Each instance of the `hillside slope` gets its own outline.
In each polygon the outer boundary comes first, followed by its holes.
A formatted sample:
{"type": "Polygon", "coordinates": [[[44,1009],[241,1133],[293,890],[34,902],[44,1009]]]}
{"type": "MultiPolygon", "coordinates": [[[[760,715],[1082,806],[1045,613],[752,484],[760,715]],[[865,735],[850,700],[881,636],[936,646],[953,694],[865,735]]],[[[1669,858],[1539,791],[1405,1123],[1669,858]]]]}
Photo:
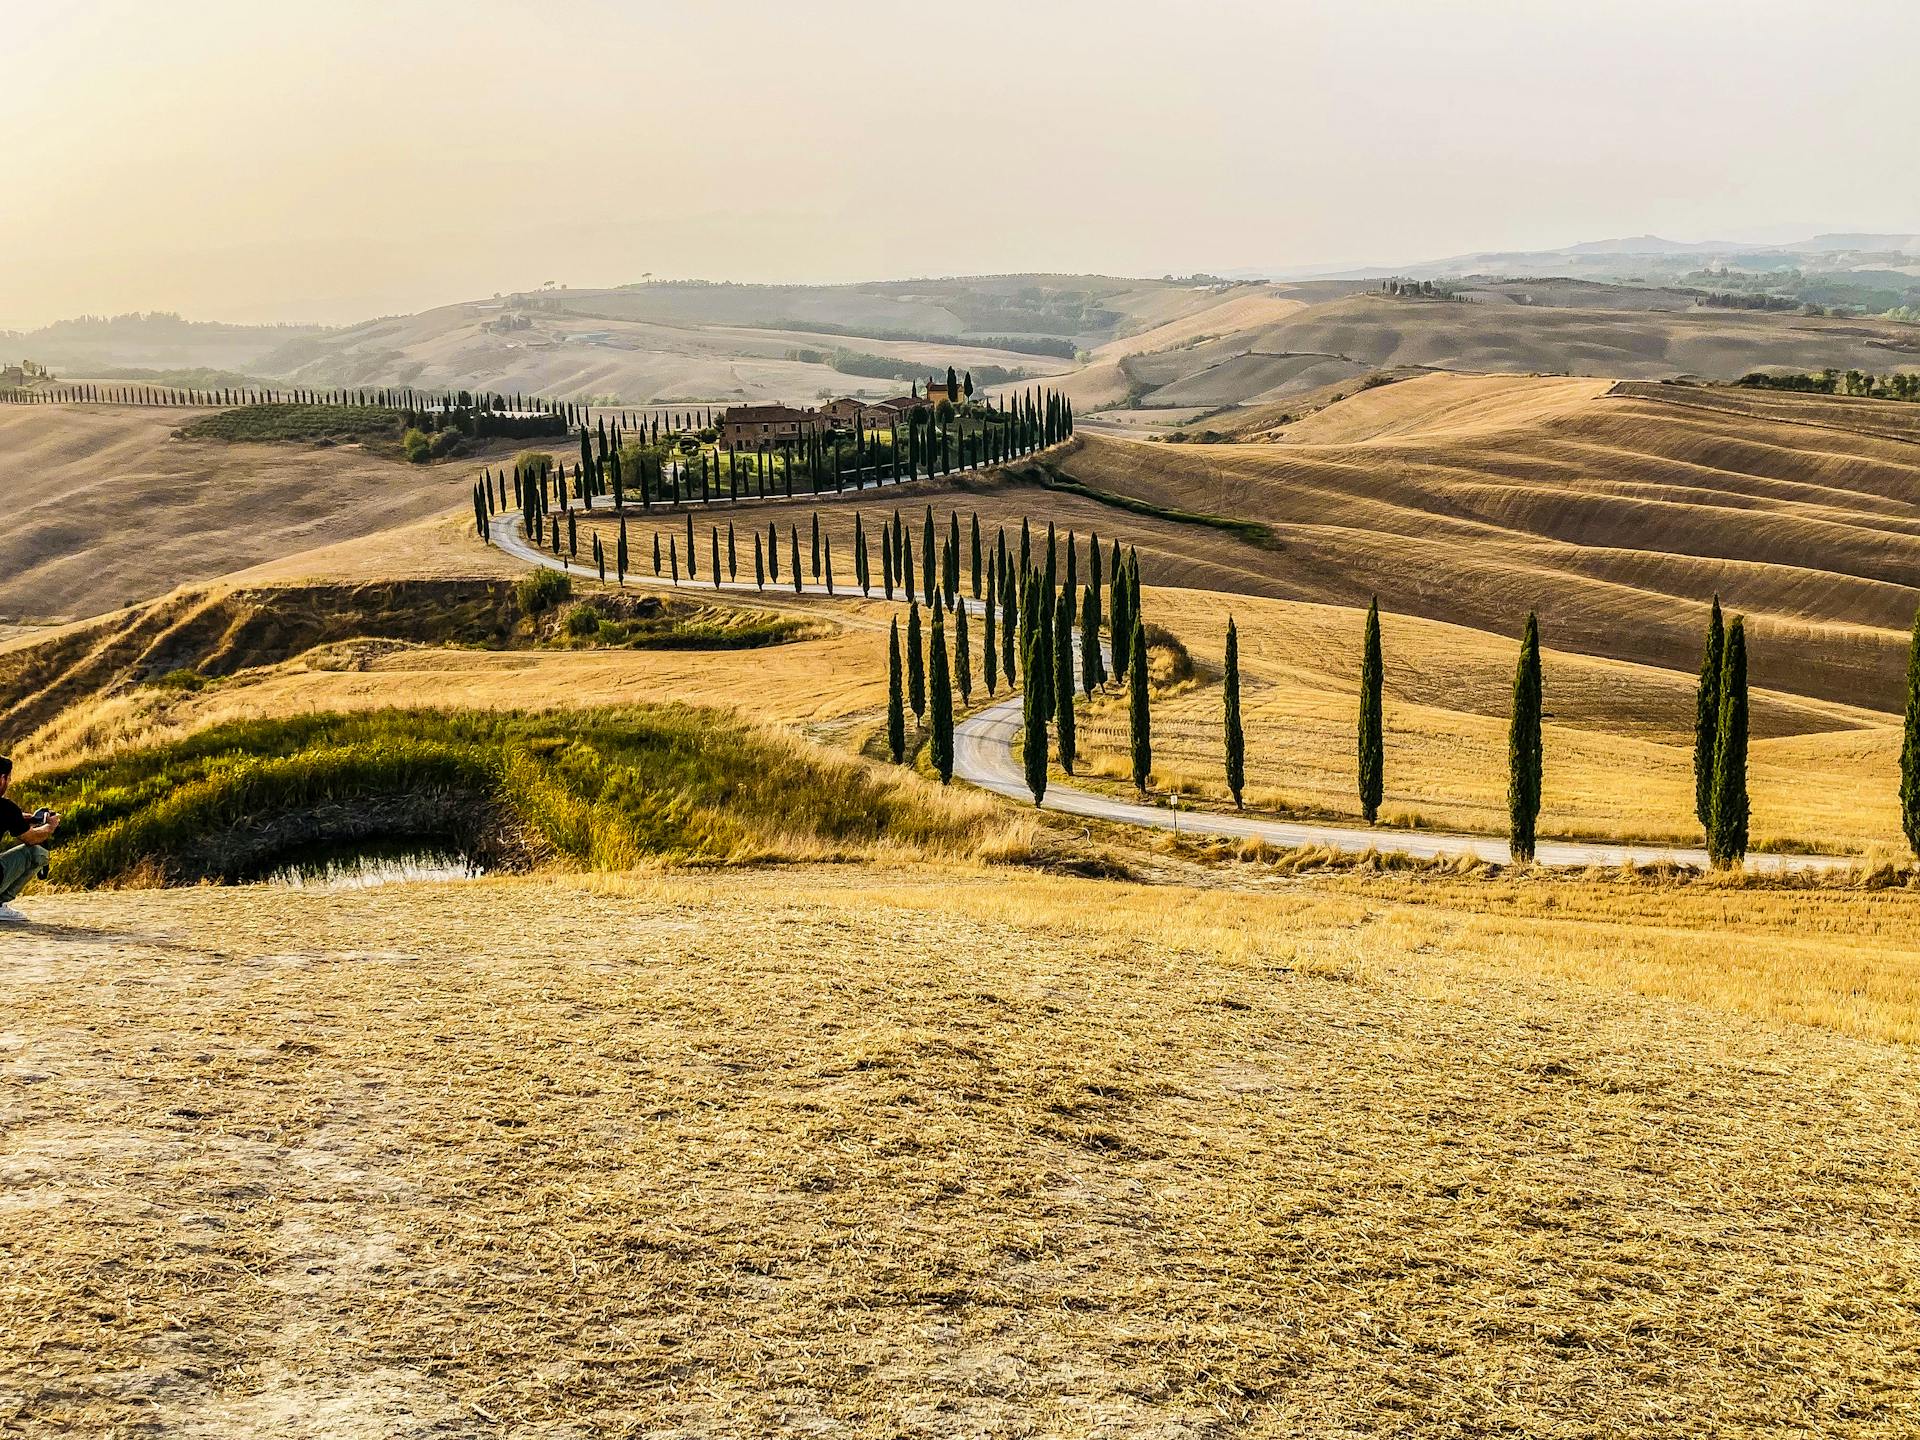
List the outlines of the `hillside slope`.
{"type": "Polygon", "coordinates": [[[94,615],[200,580],[331,542],[370,534],[456,506],[463,486],[444,466],[414,466],[343,447],[325,448],[174,440],[172,431],[203,411],[92,406],[0,407],[0,453],[7,457],[7,524],[0,531],[0,622],[59,621],[94,615]]]}
{"type": "MultiPolygon", "coordinates": [[[[1883,710],[1895,706],[1920,582],[1920,445],[1833,425],[1827,400],[1820,423],[1717,411],[1640,395],[1611,395],[1604,384],[1580,380],[1434,375],[1362,392],[1289,428],[1286,443],[1174,447],[1083,437],[1057,468],[1068,480],[1158,505],[1258,520],[1271,528],[1270,550],[1223,540],[1214,546],[1236,575],[1195,573],[1178,561],[1149,575],[1176,583],[1359,605],[1376,592],[1387,608],[1508,633],[1535,607],[1558,647],[1690,670],[1711,596],[1752,617],[1755,682],[1883,710]]],[[[1876,427],[1890,406],[1868,405],[1863,412],[1876,427]]]]}

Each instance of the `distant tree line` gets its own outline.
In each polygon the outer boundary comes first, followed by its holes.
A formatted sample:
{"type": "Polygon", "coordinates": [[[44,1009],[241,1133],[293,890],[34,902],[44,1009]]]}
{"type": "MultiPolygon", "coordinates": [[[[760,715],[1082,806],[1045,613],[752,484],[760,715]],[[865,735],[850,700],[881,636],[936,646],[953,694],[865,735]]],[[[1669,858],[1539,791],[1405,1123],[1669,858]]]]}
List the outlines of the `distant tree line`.
{"type": "Polygon", "coordinates": [[[852,338],[946,346],[964,345],[968,347],[1066,359],[1074,358],[1075,346],[1073,340],[1045,336],[970,335],[891,329],[863,328],[812,320],[786,319],[757,322],[754,328],[803,332],[852,338]]]}
{"type": "Polygon", "coordinates": [[[1828,368],[1817,372],[1778,374],[1756,371],[1741,377],[1737,385],[1749,388],[1867,398],[1882,398],[1911,402],[1920,401],[1920,372],[1899,371],[1881,375],[1856,369],[1842,370],[1828,368]]]}

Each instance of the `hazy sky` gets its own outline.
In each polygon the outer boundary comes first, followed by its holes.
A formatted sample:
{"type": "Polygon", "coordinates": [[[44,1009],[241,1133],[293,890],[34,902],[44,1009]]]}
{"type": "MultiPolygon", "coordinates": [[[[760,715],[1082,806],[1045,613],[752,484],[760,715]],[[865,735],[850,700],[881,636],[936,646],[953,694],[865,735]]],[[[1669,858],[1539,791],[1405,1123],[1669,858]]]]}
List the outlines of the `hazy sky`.
{"type": "Polygon", "coordinates": [[[817,281],[1020,270],[1132,273],[1418,259],[1648,232],[1679,238],[1783,238],[1816,227],[1920,232],[1909,101],[1920,30],[1916,1],[1522,0],[968,1],[945,6],[469,0],[47,0],[10,6],[0,26],[0,327],[24,328],[76,313],[173,308],[194,318],[351,320],[555,281],[583,287],[655,276],[817,281]]]}

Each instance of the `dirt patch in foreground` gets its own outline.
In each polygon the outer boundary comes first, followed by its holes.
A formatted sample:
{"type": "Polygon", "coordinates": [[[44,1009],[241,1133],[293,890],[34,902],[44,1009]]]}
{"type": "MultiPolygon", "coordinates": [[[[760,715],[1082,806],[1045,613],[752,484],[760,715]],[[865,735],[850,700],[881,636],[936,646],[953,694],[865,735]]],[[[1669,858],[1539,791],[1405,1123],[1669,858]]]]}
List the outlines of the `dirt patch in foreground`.
{"type": "Polygon", "coordinates": [[[1087,881],[809,870],[696,879],[492,882],[329,895],[242,890],[40,898],[0,964],[0,1334],[0,1421],[39,1431],[227,1436],[759,1433],[800,1426],[849,1435],[1443,1433],[1890,1436],[1906,1433],[1916,1388],[1916,1073],[1911,1051],[1541,975],[1531,956],[1637,944],[1632,937],[1338,891],[1206,896],[1087,881]]]}

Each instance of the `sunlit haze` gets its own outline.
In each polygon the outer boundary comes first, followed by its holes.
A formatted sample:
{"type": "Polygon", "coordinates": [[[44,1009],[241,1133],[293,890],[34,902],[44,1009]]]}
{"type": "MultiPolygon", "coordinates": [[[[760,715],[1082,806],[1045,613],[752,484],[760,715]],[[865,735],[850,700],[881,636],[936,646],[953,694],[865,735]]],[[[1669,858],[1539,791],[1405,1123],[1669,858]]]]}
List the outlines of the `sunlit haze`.
{"type": "Polygon", "coordinates": [[[556,3],[146,3],[80,0],[12,9],[1,48],[0,327],[25,328],[73,314],[161,308],[205,319],[347,321],[545,283],[603,286],[654,276],[811,281],[1038,270],[1131,274],[1415,261],[1469,250],[1530,248],[1646,231],[1678,239],[1783,239],[1818,228],[1920,231],[1907,125],[1893,123],[1892,97],[1909,94],[1920,12],[1912,3],[1449,3],[980,3],[961,6],[556,3]]]}

